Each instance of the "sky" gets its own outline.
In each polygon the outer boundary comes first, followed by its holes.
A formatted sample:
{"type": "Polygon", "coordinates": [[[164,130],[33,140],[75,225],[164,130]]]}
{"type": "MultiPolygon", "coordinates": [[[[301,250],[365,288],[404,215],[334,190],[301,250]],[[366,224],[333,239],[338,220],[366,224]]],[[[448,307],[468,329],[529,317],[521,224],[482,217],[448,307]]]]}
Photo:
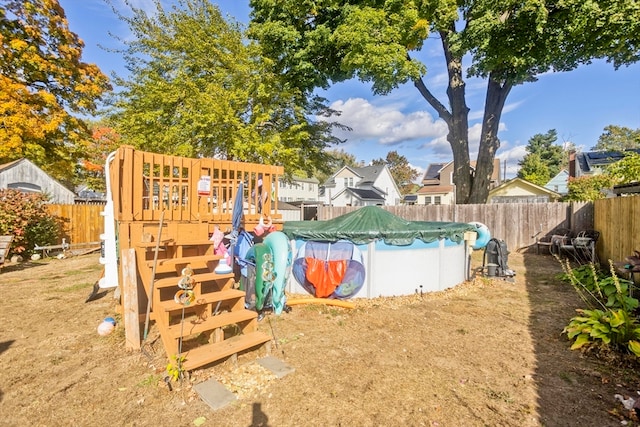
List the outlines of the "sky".
{"type": "MultiPolygon", "coordinates": [[[[531,137],[555,129],[558,136],[557,145],[571,142],[584,151],[591,149],[608,124],[640,129],[640,63],[615,70],[612,64],[598,61],[569,72],[542,74],[537,82],[520,85],[512,89],[504,108],[498,134],[501,144],[496,156],[501,159],[502,173],[505,178],[515,177],[519,162],[526,153],[525,148],[531,137]]],[[[339,122],[352,128],[350,132],[335,135],[348,141],[338,146],[366,164],[375,159],[385,158],[389,151],[396,151],[407,158],[411,166],[419,170],[422,175],[429,164],[452,161],[451,149],[446,139],[447,127],[413,85],[406,84],[384,96],[373,96],[370,84],[351,80],[333,85],[327,90],[319,91],[329,102],[332,108],[342,111],[339,122]]],[[[117,18],[110,5],[103,0],[59,0],[67,16],[70,29],[84,41],[83,61],[97,64],[105,74],[125,75],[124,62],[120,56],[104,49],[122,47],[114,36],[126,39],[131,36],[127,26],[117,18]]],[[[472,161],[476,157],[487,81],[479,79],[467,79],[466,95],[470,113],[469,131],[472,161]]],[[[427,85],[446,106],[446,69],[443,59],[436,54],[437,46],[426,46],[423,50],[427,58],[427,73],[424,79],[427,85]]],[[[249,24],[249,0],[214,0],[224,15],[244,24],[249,24]]],[[[131,5],[152,12],[154,8],[152,0],[128,0],[131,5]]],[[[110,0],[111,4],[125,15],[129,9],[122,0],[110,0]]]]}

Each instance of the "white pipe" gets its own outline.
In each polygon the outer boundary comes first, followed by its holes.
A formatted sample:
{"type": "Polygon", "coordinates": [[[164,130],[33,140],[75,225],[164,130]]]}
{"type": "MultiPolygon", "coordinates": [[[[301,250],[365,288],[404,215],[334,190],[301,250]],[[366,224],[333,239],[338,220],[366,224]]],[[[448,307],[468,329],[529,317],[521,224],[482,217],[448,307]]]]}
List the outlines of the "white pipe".
{"type": "Polygon", "coordinates": [[[117,260],[115,218],[113,199],[110,180],[110,164],[115,158],[116,152],[114,151],[108,155],[105,162],[106,196],[107,201],[101,214],[104,218],[104,233],[100,237],[103,242],[103,254],[101,252],[100,263],[104,265],[104,275],[99,281],[99,288],[111,288],[118,287],[119,283],[117,260]]]}

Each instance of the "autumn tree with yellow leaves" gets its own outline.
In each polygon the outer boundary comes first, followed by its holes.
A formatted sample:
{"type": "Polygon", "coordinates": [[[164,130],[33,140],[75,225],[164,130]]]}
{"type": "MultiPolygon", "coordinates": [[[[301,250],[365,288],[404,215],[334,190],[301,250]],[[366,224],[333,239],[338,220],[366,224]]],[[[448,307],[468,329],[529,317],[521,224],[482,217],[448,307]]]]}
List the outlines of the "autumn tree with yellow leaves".
{"type": "Polygon", "coordinates": [[[68,184],[73,183],[79,159],[83,157],[91,141],[91,134],[83,118],[94,113],[101,98],[110,88],[109,80],[96,65],[83,62],[81,57],[84,43],[75,33],[71,32],[63,9],[56,0],[3,0],[0,4],[0,164],[22,158],[28,158],[52,176],[68,184]]]}

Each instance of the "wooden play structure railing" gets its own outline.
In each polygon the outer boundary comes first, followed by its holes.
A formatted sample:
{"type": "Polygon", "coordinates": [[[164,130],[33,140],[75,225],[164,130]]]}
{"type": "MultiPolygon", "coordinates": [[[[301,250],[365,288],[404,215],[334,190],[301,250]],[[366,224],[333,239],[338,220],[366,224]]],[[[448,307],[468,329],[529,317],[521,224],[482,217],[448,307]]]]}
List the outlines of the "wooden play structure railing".
{"type": "Polygon", "coordinates": [[[117,150],[109,168],[111,190],[120,256],[120,281],[122,288],[122,304],[127,348],[139,349],[146,336],[141,338],[141,331],[151,318],[158,329],[168,357],[180,360],[183,369],[191,370],[261,346],[271,340],[270,336],[258,330],[257,312],[245,309],[245,293],[236,287],[236,274],[216,274],[214,270],[222,256],[215,254],[210,238],[216,227],[226,233],[232,232],[234,200],[242,196],[244,228],[251,231],[263,215],[269,215],[277,229],[282,229],[282,218],[277,209],[278,178],[284,173],[282,167],[237,162],[207,158],[194,159],[137,151],[127,145],[117,150]],[[183,272],[191,270],[192,301],[176,298],[183,272]],[[151,302],[150,316],[146,315],[149,298],[151,302]],[[237,194],[240,182],[244,185],[242,194],[237,194]]]}

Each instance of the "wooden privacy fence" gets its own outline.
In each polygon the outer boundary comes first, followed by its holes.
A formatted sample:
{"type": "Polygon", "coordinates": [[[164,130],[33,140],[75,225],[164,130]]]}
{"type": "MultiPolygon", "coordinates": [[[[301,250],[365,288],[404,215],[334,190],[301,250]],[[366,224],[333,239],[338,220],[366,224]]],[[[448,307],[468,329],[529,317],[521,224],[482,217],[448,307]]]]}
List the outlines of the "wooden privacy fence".
{"type": "MultiPolygon", "coordinates": [[[[64,230],[61,238],[65,238],[67,243],[73,244],[96,243],[100,243],[100,236],[104,231],[104,218],[100,215],[105,205],[96,205],[80,204],[72,205],[48,204],[46,206],[49,213],[62,219],[64,226],[64,230]]],[[[61,240],[56,244],[62,244],[61,240]]]]}
{"type": "MultiPolygon", "coordinates": [[[[593,204],[588,202],[555,203],[516,203],[461,205],[418,205],[384,206],[386,210],[404,219],[414,221],[477,222],[485,224],[489,229],[492,236],[504,240],[511,251],[527,247],[534,244],[536,235],[541,236],[552,234],[553,230],[562,227],[578,231],[593,228],[593,204]]],[[[337,207],[325,206],[318,208],[318,220],[326,220],[339,216],[359,208],[356,207],[337,207]]]]}
{"type": "MultiPolygon", "coordinates": [[[[505,240],[512,251],[534,243],[536,233],[543,236],[560,227],[578,230],[593,228],[601,232],[598,247],[599,258],[603,260],[609,259],[620,261],[640,248],[640,196],[601,199],[593,203],[555,203],[470,205],[388,206],[384,208],[397,215],[408,220],[465,222],[478,221],[488,226],[494,236],[505,240]]],[[[51,204],[46,206],[50,213],[62,218],[65,223],[65,237],[69,243],[76,244],[98,242],[104,230],[103,218],[100,214],[105,205],[63,205],[51,204]]],[[[352,207],[334,207],[326,206],[318,208],[318,218],[322,220],[330,219],[358,208],[352,207]]]]}
{"type": "MultiPolygon", "coordinates": [[[[602,241],[608,241],[608,236],[618,235],[613,223],[602,219],[608,213],[601,213],[599,222],[594,226],[593,217],[593,205],[589,203],[551,203],[511,204],[464,205],[388,206],[385,209],[407,220],[464,222],[478,221],[488,226],[493,236],[503,239],[507,242],[509,248],[513,250],[533,244],[537,233],[541,236],[548,234],[555,228],[563,227],[578,230],[594,228],[602,232],[602,241]]],[[[104,229],[103,217],[100,215],[105,205],[53,205],[48,205],[49,212],[62,218],[66,222],[65,237],[71,243],[90,243],[99,241],[104,229]]],[[[613,204],[623,203],[626,207],[616,207],[617,211],[624,210],[625,214],[614,213],[617,222],[625,220],[637,228],[632,228],[627,224],[619,228],[623,230],[636,229],[636,236],[639,225],[633,222],[634,214],[630,211],[640,212],[638,206],[625,200],[634,198],[616,198],[597,202],[600,211],[613,209],[613,204]]],[[[357,207],[334,207],[327,206],[318,208],[318,219],[325,220],[353,211],[357,207]]],[[[611,244],[620,247],[619,252],[612,252],[618,257],[627,252],[632,253],[633,246],[640,250],[640,243],[629,242],[621,247],[619,235],[611,244]]]]}
{"type": "Polygon", "coordinates": [[[594,228],[602,233],[598,243],[598,254],[601,260],[624,261],[625,257],[633,254],[635,249],[640,251],[640,196],[608,198],[596,201],[594,205],[594,228]]]}

